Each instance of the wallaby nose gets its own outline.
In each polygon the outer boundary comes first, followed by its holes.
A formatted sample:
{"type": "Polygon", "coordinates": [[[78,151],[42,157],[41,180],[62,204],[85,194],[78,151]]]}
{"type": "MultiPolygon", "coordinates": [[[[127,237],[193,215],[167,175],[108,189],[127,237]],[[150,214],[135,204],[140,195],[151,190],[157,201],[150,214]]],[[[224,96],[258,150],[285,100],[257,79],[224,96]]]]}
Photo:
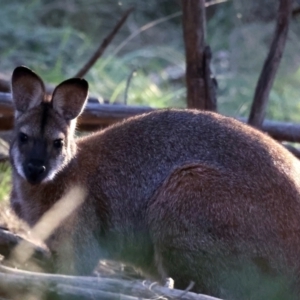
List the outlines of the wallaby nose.
{"type": "Polygon", "coordinates": [[[45,172],[46,168],[43,164],[37,163],[35,163],[29,162],[27,166],[28,172],[32,177],[32,175],[36,176],[40,175],[45,172]]]}

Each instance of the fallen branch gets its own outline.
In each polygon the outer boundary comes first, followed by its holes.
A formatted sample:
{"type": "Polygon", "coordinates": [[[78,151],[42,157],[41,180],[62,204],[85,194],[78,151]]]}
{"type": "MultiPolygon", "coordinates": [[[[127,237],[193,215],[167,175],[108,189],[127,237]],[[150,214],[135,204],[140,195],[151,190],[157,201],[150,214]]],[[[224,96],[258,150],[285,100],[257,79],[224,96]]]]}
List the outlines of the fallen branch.
{"type": "Polygon", "coordinates": [[[35,269],[35,270],[40,269],[38,270],[47,268],[50,264],[50,253],[45,249],[30,242],[30,241],[26,240],[19,236],[10,232],[10,231],[0,228],[0,255],[4,256],[5,260],[9,263],[18,264],[17,260],[9,262],[14,249],[18,245],[22,243],[22,248],[32,252],[32,257],[30,261],[27,265],[30,270],[31,267],[35,269]]]}
{"type": "Polygon", "coordinates": [[[287,144],[283,144],[284,147],[288,150],[296,157],[299,159],[300,159],[300,149],[297,148],[287,144]]]}
{"type": "Polygon", "coordinates": [[[269,53],[265,62],[257,84],[248,122],[251,125],[258,128],[261,128],[264,120],[269,94],[271,89],[279,66],[286,42],[287,38],[289,23],[290,15],[291,17],[292,0],[280,0],[276,27],[274,37],[270,49],[269,53]]]}
{"type": "Polygon", "coordinates": [[[119,21],[115,26],[111,32],[104,39],[98,48],[92,56],[80,70],[76,73],[74,77],[83,77],[90,69],[102,55],[107,47],[111,42],[130,14],[130,13],[135,9],[131,8],[127,10],[119,21]]]}
{"type": "MultiPolygon", "coordinates": [[[[88,103],[82,115],[79,120],[78,129],[86,131],[94,130],[114,124],[132,116],[150,112],[156,109],[144,106],[132,106],[120,105],[102,104],[95,102],[95,98],[91,98],[88,103]]],[[[266,120],[265,120],[261,130],[267,133],[276,140],[300,143],[300,123],[296,123],[266,120]]],[[[12,128],[14,115],[13,108],[10,97],[10,94],[0,93],[0,130],[8,130],[12,128]]],[[[248,121],[244,118],[239,118],[243,123],[248,121]]]]}
{"type": "Polygon", "coordinates": [[[152,282],[137,280],[134,281],[128,280],[113,279],[100,277],[94,277],[72,276],[48,274],[31,272],[13,269],[8,267],[0,266],[0,289],[11,288],[15,291],[17,289],[21,290],[35,288],[45,290],[49,289],[58,294],[71,295],[79,295],[86,298],[80,298],[83,299],[91,299],[91,296],[97,297],[101,299],[148,299],[162,296],[170,299],[193,300],[218,300],[216,298],[187,291],[166,288],[152,282]]]}
{"type": "MultiPolygon", "coordinates": [[[[289,142],[300,143],[300,123],[285,122],[279,121],[268,120],[264,120],[261,130],[265,132],[269,135],[276,140],[281,141],[279,142],[285,141],[289,142]]],[[[247,118],[239,118],[237,119],[245,123],[247,122],[247,118]]]]}
{"type": "Polygon", "coordinates": [[[144,106],[128,106],[120,104],[113,105],[107,104],[102,104],[88,103],[82,115],[81,115],[78,123],[79,129],[94,130],[95,128],[99,128],[99,126],[105,126],[110,125],[123,120],[132,116],[150,112],[154,110],[153,108],[144,106]]]}
{"type": "Polygon", "coordinates": [[[6,93],[10,92],[10,82],[11,81],[0,78],[0,92],[2,92],[6,93]]]}
{"type": "MultiPolygon", "coordinates": [[[[122,105],[100,104],[96,98],[89,98],[88,104],[86,106],[85,110],[79,119],[78,125],[78,129],[88,131],[93,130],[110,125],[127,118],[133,116],[151,111],[155,109],[149,107],[143,106],[130,106],[122,105]]],[[[12,129],[13,125],[14,113],[13,106],[11,100],[11,95],[7,93],[0,93],[0,130],[8,130],[12,129]]]]}

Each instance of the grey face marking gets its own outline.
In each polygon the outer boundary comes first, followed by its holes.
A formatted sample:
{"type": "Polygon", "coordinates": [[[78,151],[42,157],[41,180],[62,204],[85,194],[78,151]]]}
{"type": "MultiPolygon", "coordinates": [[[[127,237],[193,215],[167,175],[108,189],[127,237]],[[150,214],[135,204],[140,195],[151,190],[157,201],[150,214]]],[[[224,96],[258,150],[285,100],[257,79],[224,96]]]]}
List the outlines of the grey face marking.
{"type": "Polygon", "coordinates": [[[47,144],[45,140],[46,139],[33,139],[32,143],[33,143],[32,147],[29,151],[27,158],[24,162],[23,166],[24,172],[28,181],[33,184],[41,182],[45,177],[46,177],[48,169],[47,158],[47,144]]]}
{"type": "Polygon", "coordinates": [[[47,123],[49,116],[49,108],[51,107],[51,103],[43,102],[42,104],[41,102],[42,108],[41,122],[40,126],[41,130],[41,134],[43,137],[47,123]]]}
{"type": "Polygon", "coordinates": [[[62,152],[55,149],[53,149],[53,141],[60,132],[58,125],[59,121],[52,118],[54,117],[50,103],[44,103],[30,112],[26,117],[20,120],[23,124],[16,132],[16,139],[12,148],[11,149],[11,153],[13,157],[14,165],[18,173],[25,179],[32,184],[38,184],[45,181],[49,178],[53,178],[53,169],[57,169],[59,164],[63,162],[62,152]]]}

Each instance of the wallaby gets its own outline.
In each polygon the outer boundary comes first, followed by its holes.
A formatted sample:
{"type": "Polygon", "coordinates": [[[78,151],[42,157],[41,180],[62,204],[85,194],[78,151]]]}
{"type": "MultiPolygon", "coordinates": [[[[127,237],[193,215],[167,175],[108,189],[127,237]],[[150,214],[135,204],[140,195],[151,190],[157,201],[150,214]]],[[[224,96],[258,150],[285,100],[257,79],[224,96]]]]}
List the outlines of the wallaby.
{"type": "Polygon", "coordinates": [[[51,99],[46,97],[42,79],[27,67],[17,67],[12,74],[12,94],[15,111],[15,122],[10,151],[13,174],[13,189],[11,197],[11,205],[15,212],[31,226],[35,225],[41,217],[73,188],[80,187],[83,191],[79,205],[54,231],[46,242],[56,258],[56,272],[85,275],[91,274],[99,259],[113,259],[135,266],[149,277],[162,282],[166,277],[173,277],[176,287],[185,289],[191,281],[195,282],[194,291],[237,299],[249,299],[243,293],[252,286],[255,291],[261,289],[261,275],[270,283],[279,282],[285,287],[292,278],[297,284],[300,272],[300,162],[278,143],[266,135],[234,119],[210,112],[173,109],[160,110],[134,117],[87,136],[75,139],[74,134],[76,120],[84,108],[88,94],[88,83],[83,79],[69,79],[56,86],[51,99]]]}

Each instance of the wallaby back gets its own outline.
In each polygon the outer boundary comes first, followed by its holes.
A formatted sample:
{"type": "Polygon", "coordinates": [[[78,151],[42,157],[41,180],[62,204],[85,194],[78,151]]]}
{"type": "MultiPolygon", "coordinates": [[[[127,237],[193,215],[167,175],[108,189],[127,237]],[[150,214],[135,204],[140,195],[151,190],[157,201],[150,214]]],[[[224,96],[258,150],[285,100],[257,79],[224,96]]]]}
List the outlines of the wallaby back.
{"type": "Polygon", "coordinates": [[[65,195],[76,186],[83,190],[80,204],[54,231],[47,241],[48,246],[56,254],[58,260],[56,272],[88,274],[93,270],[99,258],[116,259],[135,266],[154,279],[163,281],[167,277],[172,277],[178,287],[185,288],[191,280],[195,282],[195,290],[215,295],[239,299],[247,298],[249,286],[276,280],[290,293],[290,285],[285,281],[300,275],[300,263],[298,257],[300,249],[300,185],[298,160],[280,145],[264,134],[235,120],[212,113],[193,110],[162,110],[132,118],[99,132],[75,141],[73,137],[76,118],[81,112],[87,98],[87,83],[74,79],[61,83],[56,89],[51,100],[45,101],[41,79],[31,71],[23,67],[15,69],[12,81],[13,97],[17,112],[13,139],[11,145],[11,158],[13,169],[13,188],[11,203],[17,214],[32,226],[65,195]]]}

